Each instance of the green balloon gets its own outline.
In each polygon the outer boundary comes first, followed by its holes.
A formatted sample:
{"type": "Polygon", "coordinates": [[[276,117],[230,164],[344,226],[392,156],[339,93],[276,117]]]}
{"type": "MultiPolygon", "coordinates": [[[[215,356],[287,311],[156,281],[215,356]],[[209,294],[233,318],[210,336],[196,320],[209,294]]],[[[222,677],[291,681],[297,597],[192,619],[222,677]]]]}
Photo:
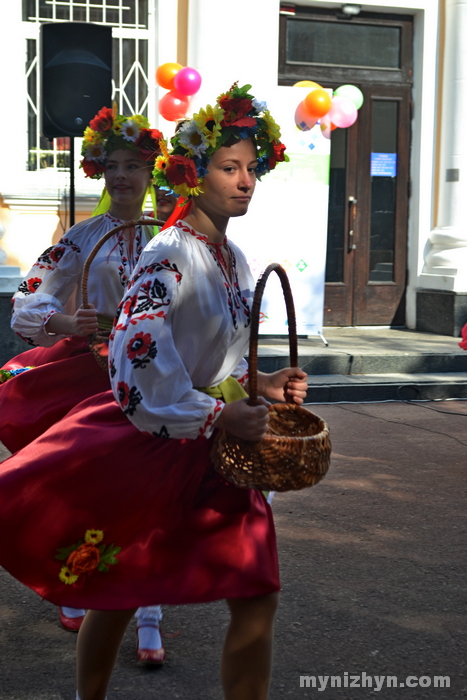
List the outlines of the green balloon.
{"type": "Polygon", "coordinates": [[[352,101],[358,110],[362,106],[364,99],[363,93],[361,91],[357,86],[348,84],[339,87],[334,91],[334,95],[346,97],[352,101]]]}

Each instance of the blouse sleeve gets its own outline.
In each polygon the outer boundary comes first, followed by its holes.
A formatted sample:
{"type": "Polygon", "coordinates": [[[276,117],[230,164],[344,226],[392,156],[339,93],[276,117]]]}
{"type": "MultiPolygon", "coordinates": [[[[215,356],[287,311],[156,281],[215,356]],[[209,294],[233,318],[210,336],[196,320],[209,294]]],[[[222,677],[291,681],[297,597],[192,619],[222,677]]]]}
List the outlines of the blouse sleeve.
{"type": "Polygon", "coordinates": [[[134,276],[120,305],[115,325],[110,339],[109,354],[111,383],[116,400],[131,422],[141,431],[158,437],[184,439],[195,439],[202,435],[209,437],[213,430],[213,425],[225,404],[195,389],[174,341],[171,326],[171,319],[175,311],[183,277],[177,264],[167,259],[145,265],[143,252],[142,264],[134,276]]]}
{"type": "Polygon", "coordinates": [[[47,249],[38,259],[19,287],[13,298],[13,307],[11,327],[18,335],[31,344],[46,347],[50,347],[66,336],[61,334],[51,336],[46,333],[44,326],[54,313],[65,313],[65,305],[81,277],[82,269],[80,248],[68,238],[62,238],[59,243],[47,249]]]}
{"type": "Polygon", "coordinates": [[[242,359],[241,361],[232,373],[232,375],[244,388],[248,380],[248,376],[249,368],[248,363],[246,359],[242,359]]]}

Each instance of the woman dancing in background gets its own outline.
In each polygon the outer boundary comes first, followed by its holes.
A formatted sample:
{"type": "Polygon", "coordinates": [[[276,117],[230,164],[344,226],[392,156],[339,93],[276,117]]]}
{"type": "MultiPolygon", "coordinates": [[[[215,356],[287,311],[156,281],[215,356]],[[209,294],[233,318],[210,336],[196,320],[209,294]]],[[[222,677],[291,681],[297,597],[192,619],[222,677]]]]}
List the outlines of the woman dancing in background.
{"type": "MultiPolygon", "coordinates": [[[[154,226],[139,226],[121,231],[104,244],[91,265],[88,282],[90,309],[82,309],[81,288],[83,267],[87,257],[95,245],[107,232],[126,221],[140,220],[147,195],[155,202],[152,172],[162,133],[152,129],[144,115],[126,117],[104,107],[90,123],[84,134],[81,166],[88,177],[105,180],[105,187],[95,216],[72,227],[59,242],[42,253],[13,297],[12,329],[36,348],[22,353],[8,362],[0,372],[0,439],[12,453],[31,443],[84,399],[110,388],[108,374],[99,367],[89,348],[87,337],[96,332],[108,334],[126,284],[144,247],[154,235],[154,226]]],[[[138,659],[145,663],[162,663],[165,657],[159,631],[160,605],[138,610],[138,659]]],[[[84,618],[85,610],[61,606],[58,618],[65,629],[77,632],[84,618]]],[[[169,215],[169,199],[164,205],[164,220],[169,215]]]]}

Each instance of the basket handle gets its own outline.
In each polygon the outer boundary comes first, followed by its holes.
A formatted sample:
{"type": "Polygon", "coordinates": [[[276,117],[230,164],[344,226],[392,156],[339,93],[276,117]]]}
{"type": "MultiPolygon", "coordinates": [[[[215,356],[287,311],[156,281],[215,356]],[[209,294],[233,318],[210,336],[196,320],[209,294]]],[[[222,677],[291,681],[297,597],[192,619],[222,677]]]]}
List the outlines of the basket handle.
{"type": "Polygon", "coordinates": [[[295,313],[293,299],[290,284],[285,270],[279,263],[271,263],[261,274],[256,285],[251,313],[249,355],[249,405],[258,405],[257,384],[258,350],[259,322],[259,317],[262,298],[267,279],[272,271],[276,272],[280,280],[286,305],[288,325],[289,349],[290,367],[298,367],[298,357],[296,323],[295,313]]]}
{"type": "Polygon", "coordinates": [[[88,291],[88,279],[90,266],[98,252],[104,243],[115,234],[124,229],[141,225],[163,226],[165,222],[161,220],[149,218],[142,218],[140,219],[127,221],[115,227],[106,233],[95,245],[89,254],[83,266],[82,285],[82,292],[83,308],[89,308],[88,291]]]}

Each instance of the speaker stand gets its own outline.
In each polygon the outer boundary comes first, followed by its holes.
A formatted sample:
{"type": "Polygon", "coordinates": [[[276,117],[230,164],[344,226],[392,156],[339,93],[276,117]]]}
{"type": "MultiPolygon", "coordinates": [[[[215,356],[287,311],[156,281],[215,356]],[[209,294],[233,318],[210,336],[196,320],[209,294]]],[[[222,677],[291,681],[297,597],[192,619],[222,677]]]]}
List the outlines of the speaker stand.
{"type": "Polygon", "coordinates": [[[69,136],[70,146],[70,189],[69,194],[70,216],[70,227],[75,224],[75,175],[74,171],[75,169],[74,165],[75,161],[74,136],[69,136]]]}

